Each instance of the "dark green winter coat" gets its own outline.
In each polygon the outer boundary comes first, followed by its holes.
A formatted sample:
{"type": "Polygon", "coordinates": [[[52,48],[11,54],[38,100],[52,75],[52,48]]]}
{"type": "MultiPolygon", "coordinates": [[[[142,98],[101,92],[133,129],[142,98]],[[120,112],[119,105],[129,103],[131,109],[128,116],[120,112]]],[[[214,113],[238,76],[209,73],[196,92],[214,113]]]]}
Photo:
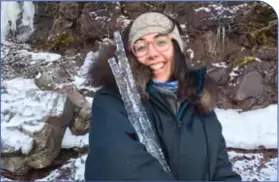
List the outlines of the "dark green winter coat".
{"type": "MultiPolygon", "coordinates": [[[[168,173],[163,170],[158,161],[147,152],[145,146],[140,143],[138,139],[135,131],[128,119],[126,111],[120,95],[112,90],[105,87],[101,89],[95,94],[92,108],[92,120],[90,124],[89,147],[89,152],[85,169],[85,180],[89,181],[98,180],[110,180],[114,181],[121,180],[156,180],[169,181],[174,180],[191,181],[195,180],[199,181],[218,180],[223,181],[227,180],[240,181],[240,176],[233,171],[227,155],[225,141],[222,132],[222,127],[213,110],[202,114],[187,100],[180,104],[178,112],[174,114],[173,110],[161,94],[152,85],[148,85],[147,90],[150,97],[148,101],[143,103],[158,138],[167,162],[171,169],[171,173],[168,173]]],[[[209,96],[204,87],[204,83],[199,80],[203,80],[205,72],[197,69],[197,90],[204,95],[201,97],[207,102],[209,96]]]]}

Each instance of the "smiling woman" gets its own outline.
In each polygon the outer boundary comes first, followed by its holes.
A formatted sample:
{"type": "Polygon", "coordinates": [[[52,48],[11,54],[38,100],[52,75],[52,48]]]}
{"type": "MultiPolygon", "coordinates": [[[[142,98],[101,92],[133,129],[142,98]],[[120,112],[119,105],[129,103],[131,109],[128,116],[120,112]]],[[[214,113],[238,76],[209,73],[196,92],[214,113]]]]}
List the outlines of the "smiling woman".
{"type": "Polygon", "coordinates": [[[164,170],[157,159],[148,153],[145,146],[140,142],[135,130],[130,124],[124,104],[106,59],[114,55],[109,53],[95,61],[90,71],[92,79],[92,86],[97,87],[104,86],[95,94],[92,109],[92,120],[90,124],[89,151],[85,171],[85,180],[89,181],[96,180],[159,180],[168,181],[175,180],[188,181],[231,180],[238,181],[242,179],[233,170],[226,151],[226,144],[222,132],[222,128],[213,109],[214,101],[211,96],[215,86],[208,81],[205,68],[195,69],[189,69],[186,64],[186,59],[183,52],[184,46],[181,37],[179,24],[171,18],[158,12],[147,12],[136,18],[126,29],[123,33],[124,45],[137,86],[141,94],[144,107],[149,117],[158,142],[163,151],[164,156],[171,172],[164,170]]]}
{"type": "Polygon", "coordinates": [[[171,75],[173,63],[174,53],[173,49],[173,45],[171,41],[171,37],[167,35],[163,35],[155,33],[151,33],[142,37],[141,39],[136,41],[132,47],[133,51],[139,62],[148,67],[151,69],[153,76],[153,80],[164,82],[168,81],[171,75]]]}

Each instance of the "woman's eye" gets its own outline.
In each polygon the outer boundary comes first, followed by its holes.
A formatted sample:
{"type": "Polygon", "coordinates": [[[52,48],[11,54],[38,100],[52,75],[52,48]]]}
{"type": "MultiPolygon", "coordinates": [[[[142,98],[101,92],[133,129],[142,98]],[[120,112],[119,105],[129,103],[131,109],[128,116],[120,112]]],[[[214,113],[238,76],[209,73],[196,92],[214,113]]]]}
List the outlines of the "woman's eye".
{"type": "Polygon", "coordinates": [[[157,46],[165,46],[167,43],[167,41],[165,40],[157,40],[156,43],[157,46]]]}
{"type": "Polygon", "coordinates": [[[146,46],[144,45],[136,45],[135,48],[136,52],[141,52],[146,50],[146,46]]]}

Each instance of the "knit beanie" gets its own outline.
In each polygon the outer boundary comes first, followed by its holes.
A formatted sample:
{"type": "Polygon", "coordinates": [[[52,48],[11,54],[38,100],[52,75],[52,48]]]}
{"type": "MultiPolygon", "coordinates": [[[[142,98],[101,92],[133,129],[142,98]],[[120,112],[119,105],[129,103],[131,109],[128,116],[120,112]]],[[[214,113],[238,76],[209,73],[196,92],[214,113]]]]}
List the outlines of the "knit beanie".
{"type": "Polygon", "coordinates": [[[181,51],[183,51],[183,42],[181,38],[180,34],[176,25],[175,26],[172,32],[168,32],[174,25],[174,24],[168,17],[161,13],[153,12],[148,12],[141,15],[135,19],[131,27],[129,34],[129,38],[130,46],[132,47],[135,42],[141,37],[151,33],[169,33],[172,37],[174,39],[177,41],[180,47],[181,51]]]}

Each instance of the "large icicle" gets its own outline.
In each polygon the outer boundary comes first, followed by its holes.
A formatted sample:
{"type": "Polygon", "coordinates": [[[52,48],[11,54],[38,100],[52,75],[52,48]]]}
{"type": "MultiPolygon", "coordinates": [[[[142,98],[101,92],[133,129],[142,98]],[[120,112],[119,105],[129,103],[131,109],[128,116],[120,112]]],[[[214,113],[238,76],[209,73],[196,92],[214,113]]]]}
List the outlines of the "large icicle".
{"type": "Polygon", "coordinates": [[[116,53],[118,61],[117,65],[115,58],[109,59],[109,63],[113,73],[121,95],[127,111],[128,117],[138,136],[141,143],[145,145],[148,152],[158,160],[162,166],[164,170],[170,172],[170,169],[166,161],[161,148],[158,142],[147,115],[145,110],[141,102],[141,98],[136,86],[125,51],[121,36],[119,31],[114,32],[114,36],[117,48],[116,53]]]}

